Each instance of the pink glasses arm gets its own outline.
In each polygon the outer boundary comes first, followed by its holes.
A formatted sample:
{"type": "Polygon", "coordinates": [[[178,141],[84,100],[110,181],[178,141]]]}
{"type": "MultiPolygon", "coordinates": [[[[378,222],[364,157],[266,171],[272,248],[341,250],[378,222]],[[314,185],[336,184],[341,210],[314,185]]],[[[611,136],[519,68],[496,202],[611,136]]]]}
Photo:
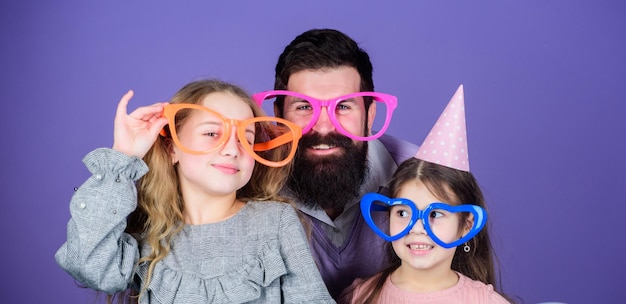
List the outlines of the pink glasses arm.
{"type": "Polygon", "coordinates": [[[293,94],[292,92],[283,90],[271,90],[269,91],[264,91],[256,93],[251,96],[253,100],[257,103],[257,105],[261,106],[263,102],[267,99],[274,97],[277,95],[283,95],[281,94],[289,95],[290,93],[293,94]]]}

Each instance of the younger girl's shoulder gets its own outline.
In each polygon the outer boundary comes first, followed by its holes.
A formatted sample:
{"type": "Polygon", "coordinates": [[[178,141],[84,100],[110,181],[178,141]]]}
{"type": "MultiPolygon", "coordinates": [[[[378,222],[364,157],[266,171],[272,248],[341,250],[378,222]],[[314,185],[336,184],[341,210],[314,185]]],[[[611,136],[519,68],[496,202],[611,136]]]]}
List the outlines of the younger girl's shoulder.
{"type": "Polygon", "coordinates": [[[474,280],[458,272],[459,278],[459,287],[465,290],[464,293],[470,294],[473,297],[475,297],[481,301],[480,303],[501,304],[506,304],[511,303],[506,299],[494,289],[493,285],[489,284],[476,280],[474,280]]]}
{"type": "Polygon", "coordinates": [[[374,282],[381,274],[379,273],[368,278],[356,278],[348,287],[344,289],[337,301],[338,304],[348,304],[355,303],[357,299],[361,299],[364,295],[372,290],[374,282]]]}

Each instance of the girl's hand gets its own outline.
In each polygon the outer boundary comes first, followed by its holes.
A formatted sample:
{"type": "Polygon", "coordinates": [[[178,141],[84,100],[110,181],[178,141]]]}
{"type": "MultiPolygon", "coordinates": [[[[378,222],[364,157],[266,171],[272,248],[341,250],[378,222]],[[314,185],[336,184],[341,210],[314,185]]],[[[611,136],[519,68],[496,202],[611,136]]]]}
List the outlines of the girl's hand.
{"type": "Polygon", "coordinates": [[[131,113],[127,115],[127,107],[128,103],[135,93],[130,89],[121,99],[117,108],[114,125],[114,140],[113,149],[131,156],[143,157],[154,143],[161,129],[167,124],[167,120],[163,114],[163,108],[168,103],[156,103],[152,105],[138,108],[131,113]]]}

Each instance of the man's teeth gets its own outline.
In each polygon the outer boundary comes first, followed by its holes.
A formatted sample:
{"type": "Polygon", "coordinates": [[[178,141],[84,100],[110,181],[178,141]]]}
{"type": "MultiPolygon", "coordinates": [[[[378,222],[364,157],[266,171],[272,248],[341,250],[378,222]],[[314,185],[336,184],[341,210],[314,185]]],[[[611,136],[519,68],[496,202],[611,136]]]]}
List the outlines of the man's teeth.
{"type": "Polygon", "coordinates": [[[434,246],[424,244],[420,244],[416,245],[413,244],[408,247],[412,250],[429,250],[433,248],[434,246]]]}
{"type": "Polygon", "coordinates": [[[331,146],[326,144],[321,144],[319,145],[313,146],[313,149],[320,150],[325,150],[333,148],[335,146],[331,146]]]}

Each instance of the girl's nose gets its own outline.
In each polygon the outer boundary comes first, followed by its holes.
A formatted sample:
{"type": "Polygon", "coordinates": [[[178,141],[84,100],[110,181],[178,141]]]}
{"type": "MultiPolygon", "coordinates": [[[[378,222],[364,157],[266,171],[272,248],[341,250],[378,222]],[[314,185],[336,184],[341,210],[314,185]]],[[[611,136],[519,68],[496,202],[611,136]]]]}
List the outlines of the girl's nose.
{"type": "Polygon", "coordinates": [[[419,234],[426,234],[426,233],[422,219],[418,219],[411,229],[410,232],[410,233],[419,234]]]}
{"type": "Polygon", "coordinates": [[[240,154],[239,140],[236,133],[236,126],[232,126],[231,131],[220,152],[221,155],[228,156],[236,157],[240,154]]]}

